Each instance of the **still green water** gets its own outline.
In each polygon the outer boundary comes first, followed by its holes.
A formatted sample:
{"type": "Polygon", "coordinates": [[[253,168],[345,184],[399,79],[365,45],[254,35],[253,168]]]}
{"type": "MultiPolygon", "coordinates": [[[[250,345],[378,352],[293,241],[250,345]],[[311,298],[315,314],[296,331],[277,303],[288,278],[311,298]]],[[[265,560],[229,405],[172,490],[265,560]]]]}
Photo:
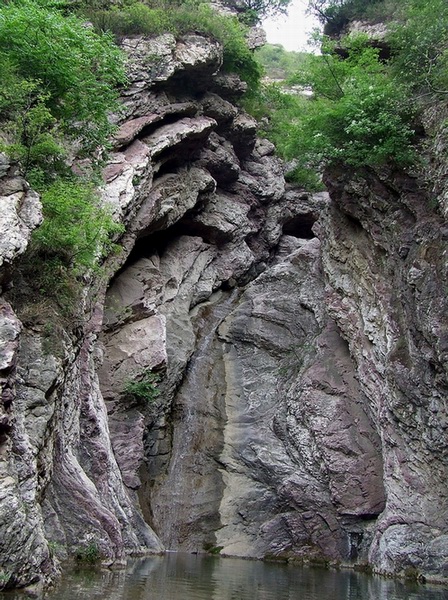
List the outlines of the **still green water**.
{"type": "MultiPolygon", "coordinates": [[[[45,595],[45,600],[91,600],[96,599],[119,600],[405,600],[448,600],[448,589],[443,587],[413,584],[368,576],[350,571],[331,571],[281,564],[236,559],[179,554],[169,554],[165,556],[130,561],[127,568],[121,571],[81,570],[67,575],[55,590],[45,595]]],[[[18,594],[8,595],[8,600],[19,598],[18,594]]]]}

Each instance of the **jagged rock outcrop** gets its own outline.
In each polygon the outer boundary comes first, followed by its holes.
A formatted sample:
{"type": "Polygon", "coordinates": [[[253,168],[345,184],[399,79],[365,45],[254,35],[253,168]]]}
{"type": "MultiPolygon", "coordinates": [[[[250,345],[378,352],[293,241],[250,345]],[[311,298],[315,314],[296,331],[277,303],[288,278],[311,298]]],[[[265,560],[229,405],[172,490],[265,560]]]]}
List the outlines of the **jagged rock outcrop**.
{"type": "MultiPolygon", "coordinates": [[[[0,303],[0,530],[0,553],[2,557],[2,571],[4,579],[9,579],[8,567],[15,571],[16,580],[32,581],[39,571],[50,568],[49,554],[45,550],[45,542],[42,529],[39,525],[39,506],[37,500],[37,479],[31,465],[33,460],[33,445],[26,432],[25,416],[28,400],[20,396],[20,370],[18,366],[18,354],[22,325],[10,304],[2,297],[0,303]]],[[[2,208],[0,219],[0,284],[2,289],[8,288],[9,281],[8,272],[14,260],[26,251],[32,230],[42,221],[41,207],[38,195],[29,188],[24,180],[15,173],[5,156],[0,155],[0,200],[2,208]]],[[[41,373],[35,372],[34,387],[39,394],[40,379],[46,379],[44,368],[41,373]]],[[[36,427],[32,432],[33,440],[39,437],[39,421],[43,413],[32,415],[37,417],[36,427]]]]}
{"type": "MultiPolygon", "coordinates": [[[[110,259],[109,273],[134,263],[139,267],[137,284],[130,288],[125,284],[114,303],[121,276],[115,279],[108,293],[103,342],[96,344],[103,316],[102,291],[92,282],[93,296],[87,288],[76,325],[47,321],[55,316],[48,307],[33,304],[16,289],[8,297],[19,299],[23,325],[4,302],[2,365],[4,380],[1,441],[5,465],[2,492],[1,557],[2,585],[26,585],[53,576],[59,557],[93,548],[112,563],[127,553],[163,551],[163,544],[151,530],[151,503],[142,496],[142,481],[150,481],[142,464],[148,425],[162,433],[174,389],[178,386],[194,348],[195,336],[189,317],[190,310],[224,286],[229,288],[254,276],[281,236],[279,205],[284,189],[281,168],[269,143],[257,141],[255,122],[228,101],[245,90],[239,79],[218,73],[222,60],[221,48],[215,41],[192,34],[178,41],[168,34],[154,40],[132,39],[122,41],[129,56],[129,86],[122,99],[127,114],[117,131],[114,150],[104,173],[103,200],[127,226],[120,255],[110,259]],[[163,408],[157,414],[123,397],[123,382],[152,367],[167,371],[163,408]],[[141,303],[140,287],[152,291],[141,303]],[[10,506],[18,506],[11,521],[10,506]]],[[[6,263],[25,250],[26,237],[41,218],[31,216],[32,201],[39,206],[37,197],[7,176],[1,185],[13,200],[17,216],[4,241],[6,263]]],[[[11,277],[4,271],[5,291],[11,284],[11,277]]],[[[160,433],[159,447],[163,446],[164,436],[160,433]]]]}
{"type": "MultiPolygon", "coordinates": [[[[3,297],[0,312],[0,379],[3,394],[0,415],[0,569],[9,585],[27,585],[54,575],[58,558],[94,547],[112,564],[129,553],[162,552],[165,548],[199,552],[211,550],[238,556],[325,560],[348,564],[369,562],[380,571],[401,574],[410,569],[437,578],[446,576],[447,538],[444,484],[446,477],[446,229],[440,212],[429,204],[417,179],[394,172],[367,172],[355,180],[342,171],[327,176],[330,193],[313,195],[286,186],[272,144],[256,137],[257,124],[234,103],[246,86],[235,76],[221,73],[222,53],[218,43],[194,34],[179,40],[168,34],[154,39],[132,38],[122,40],[129,57],[129,85],[123,93],[124,108],[104,174],[103,200],[125,226],[120,253],[109,257],[104,268],[110,281],[87,281],[77,323],[56,323],[56,338],[47,327],[54,313],[21,297],[19,318],[11,305],[21,290],[10,291],[9,265],[25,250],[28,236],[40,219],[38,198],[0,165],[1,189],[13,211],[3,216],[10,230],[1,240],[3,297]]],[[[433,172],[445,172],[440,155],[433,172]]],[[[446,200],[440,183],[441,207],[446,200]]]]}

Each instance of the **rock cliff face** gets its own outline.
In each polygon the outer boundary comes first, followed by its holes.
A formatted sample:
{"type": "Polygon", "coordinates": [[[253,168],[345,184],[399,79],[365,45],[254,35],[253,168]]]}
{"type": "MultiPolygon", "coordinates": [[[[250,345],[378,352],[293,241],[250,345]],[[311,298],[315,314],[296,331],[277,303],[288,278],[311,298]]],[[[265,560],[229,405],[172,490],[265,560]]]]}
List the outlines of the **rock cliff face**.
{"type": "Polygon", "coordinates": [[[10,275],[41,217],[38,198],[3,162],[0,166],[2,203],[7,207],[0,220],[1,299],[0,514],[0,584],[27,585],[53,576],[61,558],[95,549],[112,564],[129,553],[220,550],[224,554],[261,558],[271,556],[370,564],[379,571],[398,574],[410,569],[438,578],[447,576],[448,537],[445,493],[447,416],[446,227],[440,211],[413,178],[399,173],[369,173],[354,179],[344,172],[328,175],[329,196],[285,188],[281,167],[269,142],[256,138],[256,123],[234,104],[245,87],[236,77],[220,73],[221,49],[215,42],[192,34],[178,41],[168,34],[155,39],[127,38],[122,43],[129,56],[129,86],[122,96],[125,110],[104,175],[103,198],[126,227],[120,255],[109,258],[104,269],[111,279],[87,285],[80,323],[62,333],[57,345],[48,335],[43,307],[21,304],[19,320],[10,275]]]}
{"type": "Polygon", "coordinates": [[[446,576],[446,559],[447,555],[445,483],[446,479],[447,303],[445,294],[447,271],[447,234],[445,220],[428,195],[423,192],[417,180],[399,173],[388,172],[347,181],[347,175],[334,173],[328,183],[335,207],[325,216],[324,266],[328,281],[328,310],[340,327],[355,360],[360,384],[369,401],[370,410],[381,437],[386,506],[378,520],[369,558],[380,570],[388,572],[412,567],[427,574],[446,576]]]}

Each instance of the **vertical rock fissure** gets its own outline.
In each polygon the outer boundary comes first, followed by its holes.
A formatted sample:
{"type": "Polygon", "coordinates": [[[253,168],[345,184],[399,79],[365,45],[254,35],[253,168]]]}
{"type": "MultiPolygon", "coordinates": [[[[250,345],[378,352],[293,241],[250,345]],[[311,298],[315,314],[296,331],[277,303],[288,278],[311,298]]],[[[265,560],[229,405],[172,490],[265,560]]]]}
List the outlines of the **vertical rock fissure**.
{"type": "Polygon", "coordinates": [[[170,461],[166,474],[160,476],[154,484],[151,494],[151,501],[155,529],[168,549],[174,550],[202,551],[215,545],[214,532],[220,527],[219,508],[223,485],[217,464],[223,446],[222,432],[225,419],[225,408],[224,404],[225,388],[222,370],[223,343],[217,338],[218,327],[234,305],[239,293],[235,290],[231,292],[217,292],[205,303],[195,308],[193,320],[196,338],[195,349],[189,361],[184,378],[173,400],[173,435],[170,461]]]}

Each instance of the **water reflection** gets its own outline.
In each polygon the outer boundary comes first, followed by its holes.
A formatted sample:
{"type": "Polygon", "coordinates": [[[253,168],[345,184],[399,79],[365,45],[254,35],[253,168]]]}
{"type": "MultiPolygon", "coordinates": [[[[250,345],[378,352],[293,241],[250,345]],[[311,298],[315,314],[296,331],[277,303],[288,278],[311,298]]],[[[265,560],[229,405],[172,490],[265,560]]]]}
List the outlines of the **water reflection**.
{"type": "MultiPolygon", "coordinates": [[[[379,578],[349,571],[331,571],[303,568],[296,566],[235,559],[181,554],[169,554],[165,556],[130,561],[125,571],[108,571],[80,570],[67,575],[56,588],[43,596],[47,600],[90,600],[97,599],[120,600],[443,600],[448,599],[448,589],[437,586],[425,586],[379,578]]],[[[21,593],[0,594],[0,600],[25,600],[21,593]]]]}

